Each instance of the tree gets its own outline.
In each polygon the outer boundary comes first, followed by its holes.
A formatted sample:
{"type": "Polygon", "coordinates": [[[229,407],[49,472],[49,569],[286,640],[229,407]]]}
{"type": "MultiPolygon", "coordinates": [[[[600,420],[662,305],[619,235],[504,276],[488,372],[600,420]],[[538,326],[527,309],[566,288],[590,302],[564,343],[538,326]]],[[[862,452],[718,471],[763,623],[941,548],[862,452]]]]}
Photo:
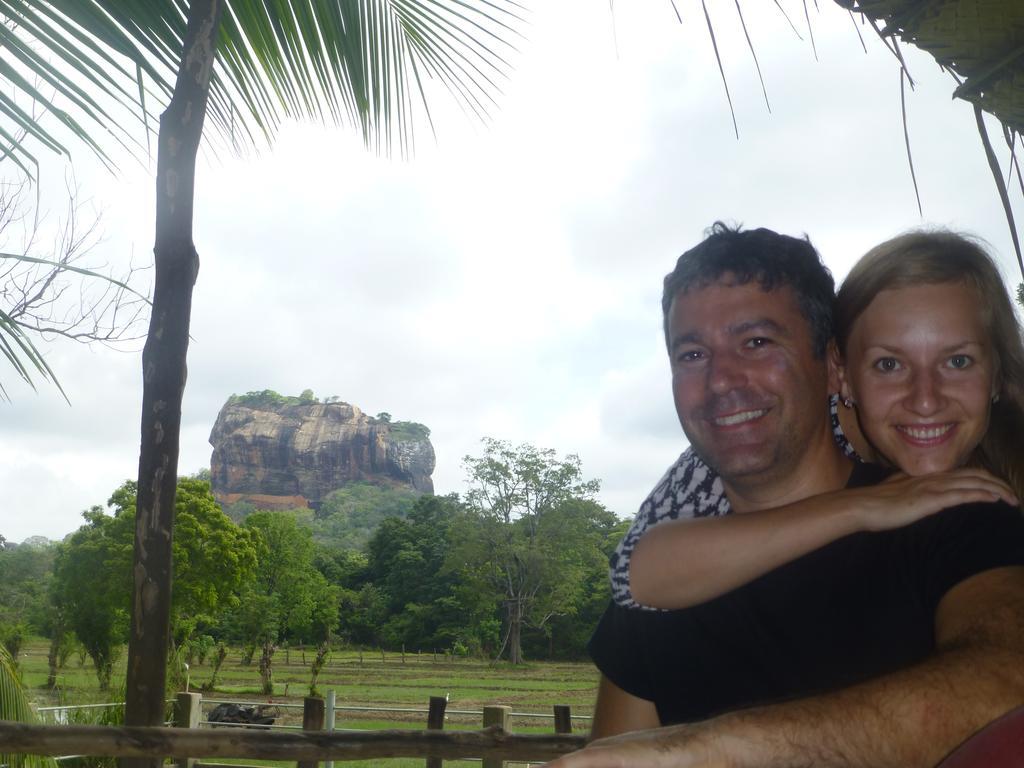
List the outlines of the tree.
{"type": "MultiPolygon", "coordinates": [[[[157,156],[157,204],[153,303],[143,359],[144,377],[136,548],[133,568],[136,595],[129,649],[126,724],[151,726],[162,722],[165,675],[162,669],[170,621],[171,549],[174,501],[192,290],[199,269],[192,233],[195,166],[207,111],[229,142],[254,136],[255,132],[271,139],[282,115],[347,120],[359,128],[368,144],[387,151],[396,143],[404,153],[411,148],[413,102],[426,103],[425,82],[430,78],[443,85],[471,114],[484,115],[495,76],[501,74],[519,6],[514,0],[381,0],[366,2],[275,0],[256,4],[230,0],[193,0],[187,5],[169,0],[89,0],[61,7],[26,1],[7,4],[8,32],[30,38],[33,44],[5,47],[25,70],[51,85],[77,111],[74,116],[41,93],[28,77],[8,79],[105,158],[101,147],[77,118],[110,132],[125,144],[143,145],[102,102],[109,100],[146,120],[144,92],[167,109],[160,115],[157,156]],[[135,74],[144,72],[154,87],[147,88],[135,74]],[[86,88],[99,88],[104,95],[97,101],[86,88]],[[40,46],[54,58],[38,56],[40,46]]],[[[2,100],[0,113],[49,149],[65,152],[64,146],[11,100],[2,100]]],[[[7,131],[8,152],[26,171],[34,160],[25,143],[7,131]]]]}
{"type": "Polygon", "coordinates": [[[354,588],[360,586],[365,580],[365,573],[368,561],[366,554],[362,552],[335,546],[326,546],[322,544],[318,547],[315,557],[315,563],[318,571],[322,573],[329,582],[347,588],[354,588]]]}
{"type": "Polygon", "coordinates": [[[579,458],[573,454],[559,460],[554,451],[525,444],[515,447],[507,442],[485,437],[482,457],[464,457],[469,487],[467,501],[476,518],[467,522],[456,555],[457,562],[464,563],[467,577],[488,586],[503,598],[505,632],[499,658],[507,647],[509,659],[514,665],[522,662],[522,634],[524,626],[543,627],[551,617],[571,611],[578,592],[577,556],[572,537],[563,531],[573,516],[570,504],[590,499],[600,486],[597,480],[583,480],[579,458]]]}
{"type": "MultiPolygon", "coordinates": [[[[443,565],[448,548],[447,521],[438,515],[427,525],[412,519],[388,518],[381,524],[368,545],[367,577],[387,593],[390,609],[394,612],[411,603],[429,603],[445,591],[435,578],[443,565]]],[[[430,497],[433,502],[438,497],[430,497]]]]}
{"type": "Polygon", "coordinates": [[[0,547],[0,627],[11,627],[22,624],[38,634],[48,634],[47,596],[56,550],[56,545],[44,539],[38,543],[27,541],[20,545],[7,548],[0,547]]]}
{"type": "MultiPolygon", "coordinates": [[[[51,599],[55,620],[74,631],[93,660],[102,688],[107,688],[119,647],[126,639],[131,593],[131,575],[137,492],[134,481],[127,481],[113,492],[107,503],[110,515],[97,505],[84,513],[87,523],[59,547],[55,570],[55,586],[51,599]]],[[[186,643],[201,622],[212,623],[218,614],[236,604],[241,586],[251,579],[257,562],[256,535],[236,525],[220,510],[206,481],[182,477],[177,484],[175,518],[177,528],[173,545],[176,588],[172,607],[171,634],[177,646],[186,643]]]]}
{"type": "Polygon", "coordinates": [[[363,645],[377,645],[381,643],[381,629],[388,618],[387,596],[377,586],[371,583],[356,589],[342,589],[339,596],[340,632],[351,642],[363,645]]]}
{"type": "Polygon", "coordinates": [[[450,561],[455,543],[452,532],[459,530],[459,522],[468,513],[457,496],[422,495],[405,518],[387,518],[369,541],[367,564],[363,576],[373,584],[386,606],[387,618],[381,621],[380,640],[392,647],[400,646],[438,648],[458,647],[477,652],[487,645],[489,630],[481,633],[481,626],[494,616],[495,603],[493,597],[460,583],[460,569],[451,567],[450,561]]]}
{"type": "MultiPolygon", "coordinates": [[[[223,512],[213,496],[208,480],[187,477],[178,479],[175,500],[175,538],[173,543],[174,585],[171,618],[171,637],[177,647],[187,644],[200,624],[214,624],[220,614],[237,604],[239,591],[253,578],[257,563],[257,535],[250,529],[238,526],[223,512]]],[[[135,481],[127,481],[112,494],[108,504],[116,516],[127,515],[135,519],[137,492],[135,481]]],[[[121,565],[129,569],[131,549],[129,545],[124,551],[126,558],[121,565]]]]}
{"type": "Polygon", "coordinates": [[[67,618],[67,624],[75,633],[93,662],[101,691],[109,688],[113,665],[126,638],[131,587],[130,559],[133,521],[129,514],[123,513],[117,516],[106,515],[101,507],[95,506],[82,513],[87,522],[60,545],[55,564],[55,603],[67,618]]]}
{"type": "MultiPolygon", "coordinates": [[[[609,558],[628,526],[599,503],[589,500],[570,500],[559,505],[545,522],[542,535],[560,543],[565,548],[559,565],[560,589],[554,593],[563,601],[560,607],[540,629],[524,640],[525,649],[549,658],[587,658],[586,643],[611,598],[608,571],[609,558]]],[[[548,597],[550,607],[555,602],[548,597]]]]}
{"type": "Polygon", "coordinates": [[[66,648],[65,618],[57,600],[53,599],[53,568],[58,545],[42,537],[31,537],[20,545],[7,547],[0,546],[0,638],[16,660],[19,635],[22,639],[29,632],[51,637],[51,645],[49,657],[50,671],[47,687],[54,687],[62,651],[66,648]]]}
{"type": "Polygon", "coordinates": [[[272,658],[281,641],[291,640],[323,643],[329,639],[337,624],[338,589],[330,585],[316,566],[314,541],[308,528],[300,526],[294,516],[279,512],[256,512],[246,518],[244,526],[258,537],[259,567],[250,594],[243,598],[243,604],[259,605],[259,613],[254,613],[247,607],[243,609],[244,618],[237,623],[253,634],[247,640],[261,648],[260,672],[265,693],[273,693],[272,658]]]}
{"type": "Polygon", "coordinates": [[[49,582],[48,605],[48,625],[46,634],[50,636],[50,646],[48,652],[48,675],[46,683],[46,687],[51,690],[57,688],[57,680],[58,670],[63,667],[66,659],[77,642],[69,623],[69,614],[67,602],[56,580],[51,578],[49,582]]]}

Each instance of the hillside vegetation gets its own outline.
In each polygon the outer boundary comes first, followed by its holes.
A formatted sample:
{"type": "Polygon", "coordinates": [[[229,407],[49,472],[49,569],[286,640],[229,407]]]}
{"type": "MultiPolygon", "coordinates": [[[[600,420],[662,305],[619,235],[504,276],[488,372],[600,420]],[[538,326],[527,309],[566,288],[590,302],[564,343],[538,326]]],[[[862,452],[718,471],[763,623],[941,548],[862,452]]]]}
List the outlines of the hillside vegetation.
{"type": "MultiPolygon", "coordinates": [[[[289,648],[303,646],[312,672],[317,655],[323,665],[343,648],[384,649],[386,653],[422,651],[462,660],[504,658],[517,665],[528,659],[584,659],[586,642],[608,599],[607,560],[625,525],[593,499],[598,483],[584,479],[578,457],[487,439],[480,456],[466,457],[467,486],[463,495],[433,496],[357,483],[330,495],[320,511],[220,510],[203,478],[180,479],[175,514],[172,688],[183,684],[184,662],[241,654],[240,663],[263,691],[278,691],[289,648]]],[[[60,543],[40,541],[0,547],[0,639],[16,656],[30,635],[49,639],[44,689],[57,687],[75,657],[86,658],[99,688],[111,688],[127,633],[135,507],[135,483],[126,482],[102,505],[86,510],[82,527],[60,543]]]]}

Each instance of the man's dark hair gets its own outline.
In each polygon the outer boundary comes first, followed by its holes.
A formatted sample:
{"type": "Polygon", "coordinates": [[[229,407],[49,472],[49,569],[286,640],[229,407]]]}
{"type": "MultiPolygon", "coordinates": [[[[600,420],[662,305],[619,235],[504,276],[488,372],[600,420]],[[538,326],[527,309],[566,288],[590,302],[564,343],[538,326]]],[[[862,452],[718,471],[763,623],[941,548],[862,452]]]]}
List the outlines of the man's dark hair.
{"type": "Polygon", "coordinates": [[[718,221],[707,231],[705,240],[680,256],[673,271],[665,277],[662,304],[666,344],[670,344],[669,333],[669,312],[674,298],[681,292],[707,287],[727,276],[732,283],[745,284],[755,280],[765,292],[788,284],[794,291],[800,311],[809,324],[815,358],[823,358],[828,341],[833,337],[832,307],[835,295],[832,275],[806,236],[802,239],[780,234],[766,228],[744,231],[738,226],[734,228],[718,221]]]}

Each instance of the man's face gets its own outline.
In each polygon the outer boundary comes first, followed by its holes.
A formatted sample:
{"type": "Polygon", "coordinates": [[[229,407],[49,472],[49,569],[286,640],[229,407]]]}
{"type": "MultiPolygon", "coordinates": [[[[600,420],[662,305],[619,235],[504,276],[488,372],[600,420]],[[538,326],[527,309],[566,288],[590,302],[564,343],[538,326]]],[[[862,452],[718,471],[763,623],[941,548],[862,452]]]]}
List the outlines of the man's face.
{"type": "Polygon", "coordinates": [[[762,484],[798,470],[798,463],[820,429],[826,424],[827,367],[824,359],[814,359],[809,324],[798,309],[793,289],[785,286],[766,293],[756,281],[740,285],[731,282],[728,276],[716,283],[677,294],[669,312],[669,345],[675,406],[682,426],[694,449],[729,484],[762,484]]]}

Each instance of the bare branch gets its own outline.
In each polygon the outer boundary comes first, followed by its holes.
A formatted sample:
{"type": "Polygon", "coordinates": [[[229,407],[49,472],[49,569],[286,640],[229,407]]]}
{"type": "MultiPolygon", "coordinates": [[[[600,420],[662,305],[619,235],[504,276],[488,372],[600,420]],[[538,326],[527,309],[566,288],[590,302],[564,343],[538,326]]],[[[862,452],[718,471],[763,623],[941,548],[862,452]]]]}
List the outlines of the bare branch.
{"type": "Polygon", "coordinates": [[[64,216],[57,221],[55,241],[45,246],[41,244],[44,220],[38,213],[38,206],[30,195],[32,185],[23,177],[17,180],[0,182],[0,308],[22,329],[40,336],[47,342],[58,336],[86,343],[96,342],[116,348],[145,338],[149,302],[147,296],[132,287],[144,269],[131,264],[121,273],[116,273],[94,255],[102,241],[99,215],[89,209],[88,203],[80,200],[78,189],[70,179],[67,185],[68,202],[64,216]]]}

